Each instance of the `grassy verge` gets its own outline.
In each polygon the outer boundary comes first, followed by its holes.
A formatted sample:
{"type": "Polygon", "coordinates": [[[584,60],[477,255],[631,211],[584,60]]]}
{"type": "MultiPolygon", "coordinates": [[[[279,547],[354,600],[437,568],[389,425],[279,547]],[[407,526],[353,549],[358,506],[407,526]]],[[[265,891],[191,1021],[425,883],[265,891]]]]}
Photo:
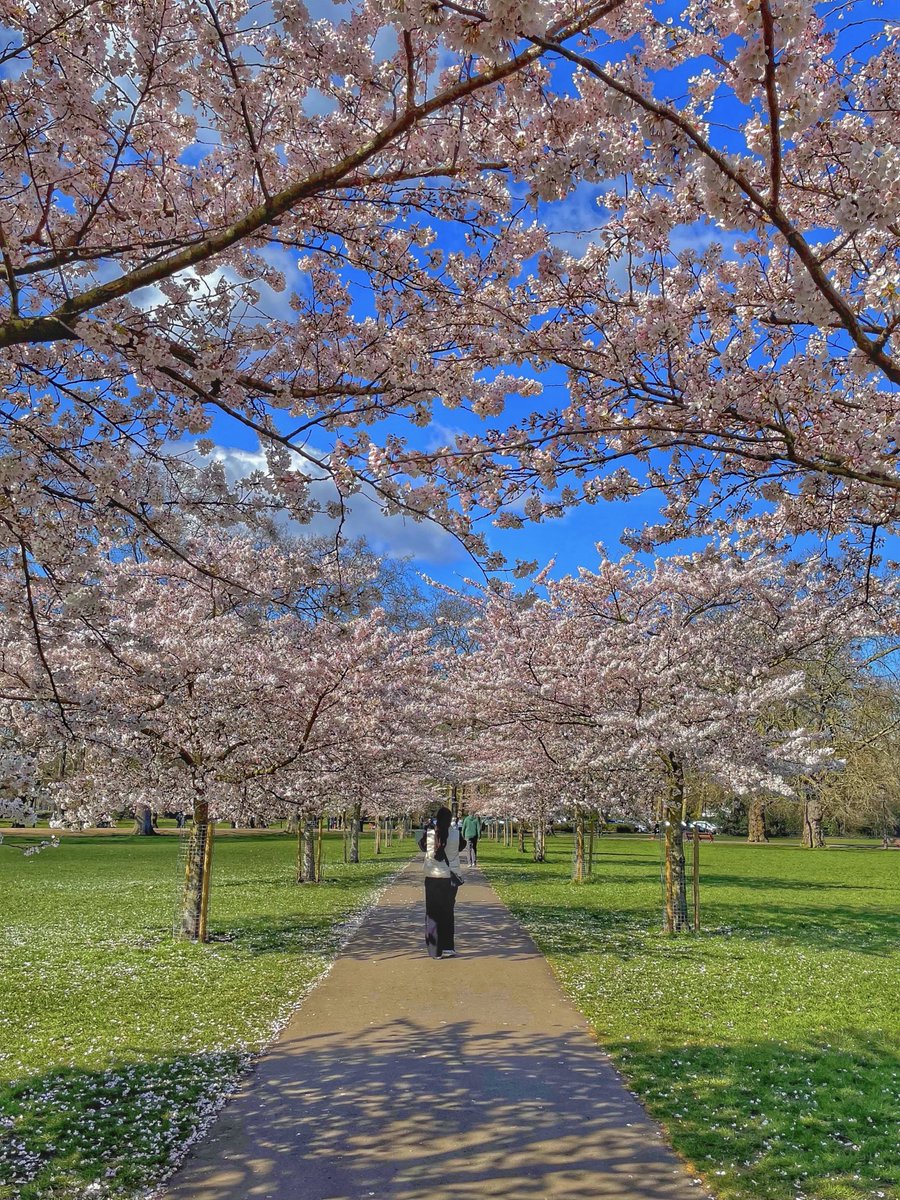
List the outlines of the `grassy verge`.
{"type": "Polygon", "coordinates": [[[326,839],[326,881],[317,888],[293,884],[294,841],[281,833],[223,837],[216,846],[211,895],[211,945],[199,946],[174,942],[171,933],[177,894],[177,838],[87,837],[27,859],[0,846],[0,894],[4,896],[0,962],[0,1192],[2,1200],[59,1200],[132,1195],[165,1174],[192,1135],[231,1089],[248,1056],[262,1048],[334,955],[343,922],[366,905],[377,886],[411,854],[412,843],[395,843],[373,862],[371,839],[363,842],[364,863],[357,867],[343,866],[340,838],[326,839]]]}
{"type": "Polygon", "coordinates": [[[531,932],[636,1093],[667,1128],[674,1144],[723,1200],[879,1200],[900,1197],[900,1018],[897,1011],[900,968],[900,854],[844,846],[815,853],[781,845],[768,847],[718,842],[701,846],[703,933],[671,939],[660,933],[659,847],[646,839],[603,838],[593,881],[579,886],[569,882],[571,837],[551,839],[549,863],[538,866],[516,852],[485,843],[479,860],[507,904],[531,932]]]}

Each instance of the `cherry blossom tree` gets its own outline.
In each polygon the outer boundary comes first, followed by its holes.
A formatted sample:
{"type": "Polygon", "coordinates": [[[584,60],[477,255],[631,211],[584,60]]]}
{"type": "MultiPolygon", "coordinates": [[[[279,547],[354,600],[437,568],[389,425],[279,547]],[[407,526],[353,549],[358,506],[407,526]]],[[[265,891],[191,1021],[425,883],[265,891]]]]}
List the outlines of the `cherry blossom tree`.
{"type": "Polygon", "coordinates": [[[315,763],[392,727],[380,721],[388,707],[400,714],[412,706],[427,637],[390,632],[378,611],[347,616],[333,613],[336,579],[324,580],[321,559],[297,547],[290,553],[235,537],[203,550],[212,568],[203,574],[166,555],[157,560],[109,559],[88,587],[61,606],[53,587],[33,591],[33,606],[12,607],[5,625],[4,686],[18,720],[27,728],[42,720],[46,739],[67,740],[79,747],[78,764],[54,788],[57,800],[76,824],[107,819],[117,810],[181,810],[192,817],[185,875],[183,934],[204,940],[214,820],[239,816],[251,803],[262,816],[283,815],[292,807],[309,809],[315,763]],[[255,582],[252,592],[223,579],[225,565],[232,574],[255,582]]]}
{"type": "Polygon", "coordinates": [[[10,821],[13,827],[33,828],[37,820],[35,789],[37,765],[36,755],[16,734],[15,726],[7,709],[6,720],[0,728],[0,818],[10,821]]]}
{"type": "Polygon", "coordinates": [[[319,882],[320,871],[314,847],[316,828],[325,816],[341,817],[349,827],[349,862],[359,863],[359,829],[364,816],[375,820],[377,831],[383,819],[408,811],[410,780],[416,776],[423,731],[419,716],[428,687],[431,656],[427,634],[396,632],[385,627],[380,608],[366,619],[358,618],[350,630],[345,625],[334,649],[328,636],[322,640],[329,657],[330,695],[317,714],[317,739],[303,756],[269,776],[258,776],[253,783],[280,806],[283,814],[296,815],[298,828],[298,882],[319,882]]]}
{"type": "Polygon", "coordinates": [[[392,4],[362,0],[333,23],[281,5],[74,5],[56,1],[7,14],[0,95],[8,118],[0,225],[4,544],[21,575],[80,580],[99,543],[147,540],[184,557],[198,518],[214,525],[274,507],[306,520],[323,504],[314,475],[337,485],[328,509],[339,518],[346,495],[363,486],[389,510],[433,515],[482,552],[468,515],[491,511],[507,524],[556,513],[568,505],[659,486],[668,496],[669,535],[738,488],[777,502],[795,529],[863,523],[872,537],[894,522],[897,287],[896,29],[854,5],[824,19],[810,1],[691,4],[665,22],[646,0],[575,3],[392,4]],[[214,422],[234,423],[259,435],[267,468],[237,484],[174,446],[210,448],[214,422]],[[573,255],[521,206],[563,200],[587,187],[603,199],[596,226],[573,255]],[[488,423],[436,451],[416,440],[438,403],[488,423]],[[545,370],[565,373],[566,399],[528,405],[545,370]],[[867,40],[847,13],[868,18],[867,40]]]}
{"type": "MultiPolygon", "coordinates": [[[[470,16],[453,4],[360,0],[334,21],[310,19],[303,7],[243,0],[109,5],[53,0],[37,8],[8,8],[0,54],[0,97],[5,117],[0,208],[0,357],[3,488],[2,546],[21,574],[79,583],[101,543],[144,543],[187,558],[198,519],[212,528],[274,508],[306,521],[324,505],[337,518],[355,478],[340,433],[398,414],[420,426],[434,397],[492,396],[519,385],[479,379],[483,359],[456,320],[469,277],[493,271],[480,263],[479,232],[507,224],[510,202],[502,149],[527,132],[547,103],[541,46],[521,40],[522,31],[565,41],[618,2],[488,4],[470,16]],[[182,446],[209,433],[215,420],[259,434],[267,467],[234,486],[215,461],[205,469],[182,446]],[[454,225],[464,248],[438,245],[434,225],[454,225]],[[330,500],[321,502],[313,477],[329,477],[336,485],[330,500]]],[[[524,228],[508,235],[527,256],[533,240],[524,228]]],[[[398,491],[388,496],[369,472],[384,501],[403,508],[398,491]]]]}
{"type": "Polygon", "coordinates": [[[578,47],[537,37],[533,40],[572,68],[572,92],[548,113],[539,153],[528,144],[511,165],[543,197],[596,196],[597,217],[574,252],[547,236],[534,268],[512,283],[509,298],[485,324],[482,344],[516,348],[504,361],[552,370],[553,399],[526,410],[518,400],[504,423],[499,400],[490,415],[499,418],[487,433],[468,432],[436,453],[395,452],[396,466],[421,471],[509,525],[557,514],[573,503],[626,497],[648,486],[667,496],[665,539],[690,527],[696,514],[738,497],[774,502],[791,529],[862,529],[874,546],[880,527],[896,528],[899,476],[896,467],[900,225],[900,160],[897,153],[898,29],[862,3],[824,15],[809,0],[720,2],[661,17],[650,4],[628,4],[597,23],[578,47]],[[563,371],[564,399],[554,402],[563,371]]]}
{"type": "Polygon", "coordinates": [[[599,781],[633,797],[636,772],[642,777],[645,797],[661,794],[665,845],[665,922],[670,933],[687,926],[683,832],[690,813],[686,781],[693,775],[719,780],[735,793],[767,790],[790,795],[793,776],[808,778],[831,760],[830,746],[818,730],[779,727],[766,718],[804,693],[802,658],[829,640],[864,636],[876,627],[876,614],[856,598],[838,570],[815,562],[790,561],[747,543],[657,559],[650,567],[634,556],[602,560],[598,571],[556,581],[542,577],[547,597],[526,608],[508,590],[485,594],[477,650],[461,668],[468,720],[484,734],[483,756],[495,775],[546,814],[548,803],[583,811],[599,803],[590,793],[599,781]]]}
{"type": "MultiPolygon", "coordinates": [[[[547,822],[552,812],[567,810],[575,819],[577,845],[584,850],[584,818],[597,810],[601,763],[609,765],[617,757],[613,745],[602,745],[604,734],[593,719],[593,694],[598,682],[597,661],[579,630],[577,617],[567,624],[567,617],[554,603],[530,603],[507,588],[498,596],[484,595],[483,619],[475,628],[476,649],[461,663],[461,698],[455,725],[476,730],[477,753],[465,755],[468,768],[488,784],[488,798],[482,801],[494,815],[526,822],[532,830],[534,861],[544,861],[547,822]]],[[[583,877],[584,856],[576,854],[575,876],[583,877]]]]}

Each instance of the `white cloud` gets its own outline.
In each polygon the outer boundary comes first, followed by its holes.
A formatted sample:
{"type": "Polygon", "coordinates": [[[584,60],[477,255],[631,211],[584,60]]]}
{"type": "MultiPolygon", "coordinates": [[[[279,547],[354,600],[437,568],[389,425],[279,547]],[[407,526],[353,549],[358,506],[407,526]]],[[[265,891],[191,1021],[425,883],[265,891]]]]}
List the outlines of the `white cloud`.
{"type": "MultiPolygon", "coordinates": [[[[385,514],[371,491],[365,490],[346,501],[343,536],[348,539],[364,538],[377,552],[400,558],[407,557],[433,564],[449,564],[465,558],[465,553],[452,535],[431,521],[418,522],[402,516],[385,514]]],[[[170,447],[172,454],[195,458],[199,462],[215,461],[222,464],[227,479],[233,483],[254,473],[267,471],[266,457],[262,452],[216,445],[210,455],[204,458],[197,453],[195,443],[181,443],[170,447]]],[[[337,521],[323,513],[317,514],[309,524],[303,526],[284,513],[285,527],[293,534],[331,535],[336,531],[337,521]]],[[[335,498],[333,486],[326,479],[312,483],[313,498],[323,506],[335,498]]],[[[309,475],[310,467],[297,455],[295,469],[309,475]]]]}
{"type": "MultiPolygon", "coordinates": [[[[298,254],[272,244],[259,250],[259,256],[284,275],[285,288],[277,290],[265,281],[242,279],[231,267],[217,267],[201,276],[193,267],[174,274],[171,281],[186,283],[193,289],[194,303],[199,304],[214,299],[218,290],[224,286],[230,293],[230,300],[234,307],[230,320],[231,325],[254,326],[276,320],[291,324],[297,320],[297,315],[291,304],[291,297],[305,293],[307,276],[298,269],[298,254]],[[249,294],[251,290],[257,294],[258,300],[252,301],[249,294]]],[[[131,302],[146,313],[169,303],[160,286],[152,285],[136,290],[131,297],[131,302]]]]}

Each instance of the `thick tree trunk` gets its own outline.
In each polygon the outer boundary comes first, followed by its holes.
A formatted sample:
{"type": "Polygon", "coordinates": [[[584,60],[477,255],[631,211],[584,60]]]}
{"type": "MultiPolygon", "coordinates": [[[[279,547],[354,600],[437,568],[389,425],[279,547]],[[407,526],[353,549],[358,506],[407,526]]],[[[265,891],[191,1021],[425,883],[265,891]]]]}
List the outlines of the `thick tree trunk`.
{"type": "Polygon", "coordinates": [[[804,796],[803,815],[803,846],[813,849],[825,847],[825,843],[822,825],[824,815],[820,801],[811,792],[807,791],[804,796]]]}
{"type": "Polygon", "coordinates": [[[140,804],[135,807],[133,834],[137,836],[152,836],[158,832],[154,826],[153,814],[148,804],[140,804]]]}
{"type": "Polygon", "coordinates": [[[289,816],[286,823],[286,832],[292,835],[296,835],[300,827],[300,813],[299,809],[295,809],[289,816]]]}
{"type": "Polygon", "coordinates": [[[375,855],[379,855],[381,853],[382,843],[382,821],[380,817],[376,817],[375,822],[374,851],[375,855]]]}
{"type": "Polygon", "coordinates": [[[459,815],[460,794],[461,788],[455,784],[450,786],[450,807],[452,819],[458,819],[459,815]]]}
{"type": "Polygon", "coordinates": [[[585,816],[583,812],[579,811],[575,815],[574,839],[573,880],[577,882],[583,882],[586,874],[586,855],[585,851],[586,841],[585,816]]]}
{"type": "Polygon", "coordinates": [[[361,812],[361,804],[357,803],[352,809],[350,815],[350,827],[349,860],[350,864],[358,864],[360,861],[360,834],[361,812]]]}
{"type": "Polygon", "coordinates": [[[524,821],[520,820],[518,824],[518,848],[519,852],[524,853],[526,852],[526,826],[524,821]]]}
{"type": "Polygon", "coordinates": [[[185,940],[204,942],[208,940],[208,910],[214,825],[209,821],[208,804],[202,800],[194,804],[193,821],[188,843],[182,895],[180,937],[185,940]]]}
{"type": "Polygon", "coordinates": [[[674,757],[670,757],[670,789],[666,807],[666,819],[664,824],[665,846],[664,870],[665,932],[676,933],[688,928],[683,827],[684,801],[685,797],[683,766],[674,757]]]}
{"type": "Polygon", "coordinates": [[[763,843],[768,842],[766,823],[766,802],[764,798],[755,797],[751,800],[748,812],[748,843],[763,843]]]}

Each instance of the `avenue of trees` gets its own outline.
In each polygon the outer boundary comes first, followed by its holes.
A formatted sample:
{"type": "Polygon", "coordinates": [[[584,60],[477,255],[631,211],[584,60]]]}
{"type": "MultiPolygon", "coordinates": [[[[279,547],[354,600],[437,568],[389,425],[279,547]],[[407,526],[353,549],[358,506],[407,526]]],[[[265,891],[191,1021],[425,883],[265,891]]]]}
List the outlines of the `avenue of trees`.
{"type": "Polygon", "coordinates": [[[298,831],[298,880],[316,880],[315,828],[324,813],[379,819],[412,812],[430,788],[462,790],[471,806],[529,824],[538,858],[548,816],[562,808],[576,819],[576,876],[584,872],[584,820],[594,812],[658,813],[665,832],[666,927],[685,926],[683,827],[708,795],[744,798],[751,837],[764,838],[767,805],[798,805],[806,844],[819,846],[826,814],[888,831],[896,813],[897,696],[887,669],[898,630],[890,541],[897,534],[900,292],[900,31],[859,0],[827,13],[808,0],[714,0],[663,20],[650,0],[358,0],[324,21],[289,3],[52,0],[7,10],[0,32],[0,384],[0,807],[23,819],[39,794],[74,823],[165,810],[191,817],[182,932],[202,939],[215,820],[289,819],[298,831]],[[583,504],[624,501],[646,491],[663,498],[659,520],[625,536],[628,550],[568,578],[512,584],[483,522],[512,530],[583,504]],[[393,567],[341,538],[348,502],[446,527],[490,574],[466,593],[406,606],[393,567]],[[215,453],[235,432],[258,439],[260,468],[234,480],[215,453]],[[595,217],[567,238],[551,213],[572,211],[588,193],[595,217]]]}
{"type": "Polygon", "coordinates": [[[863,649],[876,646],[893,617],[893,594],[872,582],[864,600],[847,572],[813,559],[787,559],[751,537],[645,563],[638,557],[602,558],[596,570],[557,580],[541,574],[528,592],[507,583],[390,607],[395,567],[358,546],[344,556],[313,540],[264,546],[238,535],[194,548],[208,566],[203,575],[168,557],[108,560],[101,576],[63,607],[51,588],[35,584],[29,622],[4,621],[0,673],[4,704],[4,815],[21,818],[24,804],[51,806],[64,824],[91,826],[130,812],[148,833],[155,813],[184,813],[189,825],[182,925],[184,936],[204,938],[215,821],[287,822],[298,833],[297,882],[319,881],[317,834],[323,819],[336,816],[349,829],[351,862],[358,861],[360,820],[417,822],[432,801],[452,794],[457,806],[517,824],[542,860],[548,824],[561,815],[575,824],[574,878],[585,877],[585,826],[601,813],[660,821],[664,843],[666,928],[687,928],[684,839],[689,819],[701,816],[710,787],[746,801],[761,822],[766,802],[790,800],[800,808],[808,846],[819,847],[826,813],[850,813],[886,832],[898,815],[898,794],[887,762],[880,777],[865,779],[880,743],[900,721],[890,683],[858,661],[863,649]],[[243,587],[216,575],[227,566],[243,587]]]}

